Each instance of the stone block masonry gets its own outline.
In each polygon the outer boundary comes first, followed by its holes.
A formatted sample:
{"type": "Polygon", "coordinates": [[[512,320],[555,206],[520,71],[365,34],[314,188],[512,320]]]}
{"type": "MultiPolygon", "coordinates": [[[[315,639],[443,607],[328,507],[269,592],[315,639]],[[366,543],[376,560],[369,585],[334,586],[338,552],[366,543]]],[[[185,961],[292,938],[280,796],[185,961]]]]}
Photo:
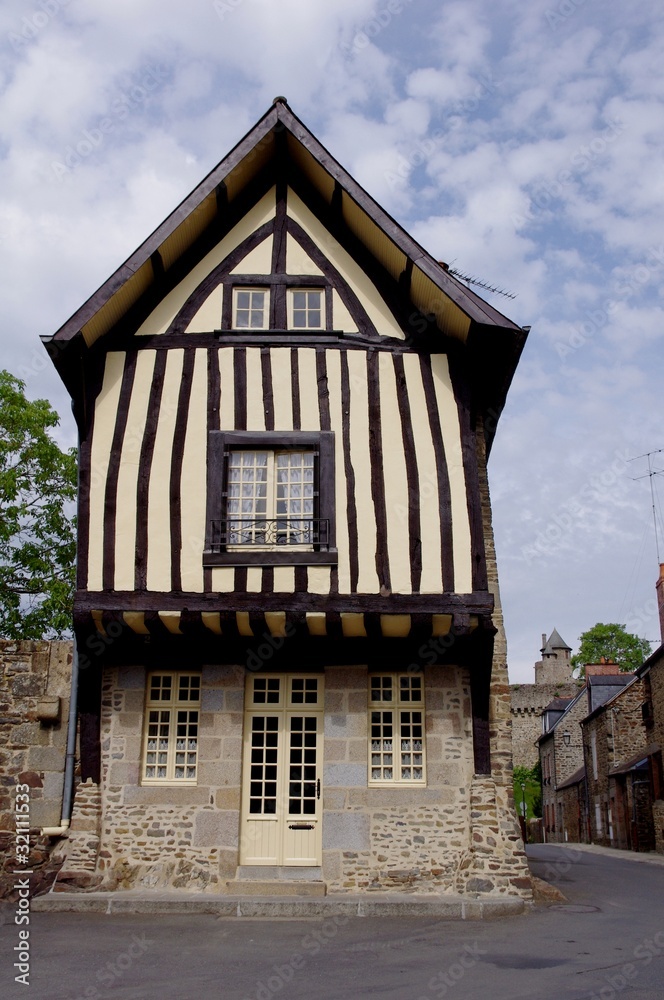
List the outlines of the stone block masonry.
{"type": "MultiPolygon", "coordinates": [[[[425,669],[427,785],[370,785],[368,775],[368,670],[366,665],[326,668],[323,764],[323,877],[329,892],[405,891],[528,895],[529,884],[523,870],[523,852],[514,821],[508,788],[490,778],[474,776],[469,670],[452,666],[432,666],[425,669]]],[[[62,879],[66,884],[75,867],[101,877],[103,889],[134,888],[180,888],[211,893],[237,892],[242,769],[244,669],[211,665],[202,669],[202,707],[200,722],[199,778],[196,785],[140,785],[144,667],[129,669],[106,668],[102,688],[102,787],[79,785],[75,801],[70,848],[62,879]],[[95,792],[99,803],[95,822],[95,792]]]]}
{"type": "Polygon", "coordinates": [[[0,878],[0,897],[10,892],[15,879],[7,873],[13,865],[13,841],[15,825],[14,796],[17,783],[28,785],[30,790],[31,867],[38,873],[32,878],[31,890],[35,892],[49,886],[58,867],[51,862],[51,842],[38,836],[41,829],[60,825],[61,816],[72,661],[72,643],[65,641],[20,641],[0,640],[0,802],[0,857],[4,858],[0,878]]]}

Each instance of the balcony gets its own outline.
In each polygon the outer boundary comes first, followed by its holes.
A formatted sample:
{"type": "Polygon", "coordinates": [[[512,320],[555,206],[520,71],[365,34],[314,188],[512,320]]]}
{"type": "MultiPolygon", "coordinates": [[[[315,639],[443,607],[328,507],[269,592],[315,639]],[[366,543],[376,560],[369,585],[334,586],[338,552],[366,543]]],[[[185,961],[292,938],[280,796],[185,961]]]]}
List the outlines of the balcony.
{"type": "Polygon", "coordinates": [[[290,518],[244,518],[240,514],[226,519],[214,520],[210,523],[210,537],[209,552],[215,554],[247,548],[258,550],[278,551],[285,548],[296,548],[314,551],[327,551],[330,543],[330,521],[325,518],[320,519],[306,517],[290,518]]]}

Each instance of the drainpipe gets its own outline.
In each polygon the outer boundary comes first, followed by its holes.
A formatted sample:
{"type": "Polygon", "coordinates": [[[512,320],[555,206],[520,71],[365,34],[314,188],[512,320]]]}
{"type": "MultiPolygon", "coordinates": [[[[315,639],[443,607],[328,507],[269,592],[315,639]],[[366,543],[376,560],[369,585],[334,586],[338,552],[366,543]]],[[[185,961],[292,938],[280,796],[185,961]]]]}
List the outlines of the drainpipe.
{"type": "Polygon", "coordinates": [[[60,826],[42,828],[41,835],[51,837],[61,837],[66,833],[70,825],[73,795],[74,775],[76,747],[78,699],[78,683],[79,669],[77,639],[74,632],[72,671],[67,740],[62,812],[60,826]]]}

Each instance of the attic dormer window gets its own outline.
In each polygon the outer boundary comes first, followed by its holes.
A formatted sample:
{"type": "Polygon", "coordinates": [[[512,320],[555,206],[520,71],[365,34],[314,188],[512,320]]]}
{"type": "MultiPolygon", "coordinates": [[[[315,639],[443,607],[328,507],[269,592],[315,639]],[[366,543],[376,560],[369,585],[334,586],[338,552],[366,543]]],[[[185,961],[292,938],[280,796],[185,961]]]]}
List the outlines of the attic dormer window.
{"type": "Polygon", "coordinates": [[[238,329],[245,329],[262,330],[267,328],[267,324],[269,293],[267,289],[240,288],[233,288],[233,328],[238,329]]]}
{"type": "Polygon", "coordinates": [[[324,320],[323,301],[323,291],[319,289],[291,289],[289,296],[289,328],[296,330],[305,329],[322,329],[324,320]]]}

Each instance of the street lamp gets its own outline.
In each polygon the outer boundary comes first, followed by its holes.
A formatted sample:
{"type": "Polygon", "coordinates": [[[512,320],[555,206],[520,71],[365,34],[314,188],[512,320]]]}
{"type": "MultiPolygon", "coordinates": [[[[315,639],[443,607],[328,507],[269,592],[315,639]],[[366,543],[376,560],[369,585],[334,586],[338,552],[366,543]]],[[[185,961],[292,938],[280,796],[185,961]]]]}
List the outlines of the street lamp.
{"type": "Polygon", "coordinates": [[[526,817],[526,809],[525,790],[526,786],[525,782],[521,782],[522,798],[522,813],[525,823],[526,817]]]}
{"type": "Polygon", "coordinates": [[[563,733],[563,741],[565,746],[568,748],[571,742],[571,734],[567,731],[563,733]]]}

